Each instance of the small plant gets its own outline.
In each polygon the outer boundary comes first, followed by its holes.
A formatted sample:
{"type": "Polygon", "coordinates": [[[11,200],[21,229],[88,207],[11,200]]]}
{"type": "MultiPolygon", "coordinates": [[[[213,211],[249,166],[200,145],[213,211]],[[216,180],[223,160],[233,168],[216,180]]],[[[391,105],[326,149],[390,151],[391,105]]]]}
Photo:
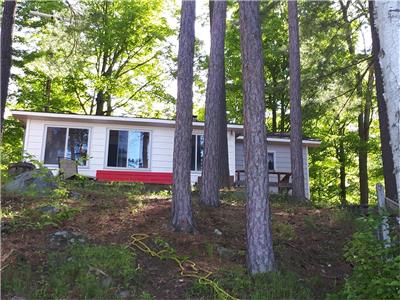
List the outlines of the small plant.
{"type": "Polygon", "coordinates": [[[371,216],[358,219],[358,231],[353,235],[353,239],[346,248],[345,256],[346,260],[354,265],[353,273],[346,281],[344,289],[338,298],[345,297],[349,299],[395,299],[399,298],[400,292],[400,247],[398,234],[394,233],[391,236],[391,241],[390,245],[386,245],[376,237],[376,232],[383,217],[371,216]]]}
{"type": "MultiPolygon", "coordinates": [[[[286,272],[273,272],[261,274],[253,276],[248,275],[245,269],[241,267],[237,267],[227,270],[221,270],[220,273],[216,274],[216,280],[222,288],[224,288],[228,293],[234,297],[242,299],[307,299],[312,299],[311,290],[298,280],[298,279],[294,274],[286,272]]],[[[196,282],[189,291],[189,297],[199,299],[218,299],[217,295],[213,293],[212,289],[208,287],[196,282]]]]}
{"type": "Polygon", "coordinates": [[[26,263],[20,263],[16,266],[12,268],[7,268],[2,275],[2,293],[10,295],[21,295],[28,296],[35,299],[64,299],[68,298],[83,299],[112,299],[116,298],[116,293],[120,288],[127,289],[133,289],[136,283],[137,287],[138,274],[136,268],[135,256],[128,248],[121,246],[112,246],[80,245],[76,244],[67,248],[64,252],[50,253],[46,267],[47,271],[40,276],[32,271],[32,267],[26,263]]]}
{"type": "Polygon", "coordinates": [[[272,225],[273,235],[274,233],[274,238],[278,239],[279,240],[292,240],[296,238],[296,236],[293,225],[285,223],[279,222],[273,222],[272,225]]]}

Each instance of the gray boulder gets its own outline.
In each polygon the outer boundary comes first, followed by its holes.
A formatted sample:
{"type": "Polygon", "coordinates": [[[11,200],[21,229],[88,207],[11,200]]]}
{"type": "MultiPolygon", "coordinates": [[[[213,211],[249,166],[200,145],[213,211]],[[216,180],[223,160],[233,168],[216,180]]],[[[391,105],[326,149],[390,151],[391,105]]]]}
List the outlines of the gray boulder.
{"type": "Polygon", "coordinates": [[[50,235],[49,248],[54,250],[55,249],[63,248],[67,246],[67,245],[76,244],[83,244],[87,242],[87,238],[84,236],[82,234],[66,230],[60,230],[55,232],[50,235]]]}
{"type": "Polygon", "coordinates": [[[4,186],[4,190],[8,192],[21,193],[19,194],[33,193],[37,195],[44,195],[53,190],[57,188],[54,175],[49,169],[42,168],[20,174],[12,181],[8,183],[4,186]]]}

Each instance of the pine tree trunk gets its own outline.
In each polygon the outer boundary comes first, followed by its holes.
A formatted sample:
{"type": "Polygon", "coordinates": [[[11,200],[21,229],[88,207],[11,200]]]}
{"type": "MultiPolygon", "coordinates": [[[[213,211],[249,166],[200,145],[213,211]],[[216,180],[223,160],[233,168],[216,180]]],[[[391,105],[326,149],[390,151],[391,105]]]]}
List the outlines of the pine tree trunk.
{"type": "Polygon", "coordinates": [[[12,58],[12,36],[15,18],[16,0],[10,0],[8,1],[4,1],[3,6],[3,12],[1,26],[1,88],[0,92],[1,96],[1,118],[0,131],[3,132],[4,116],[5,110],[8,93],[8,87],[9,83],[11,66],[12,58]]]}
{"type": "Polygon", "coordinates": [[[191,176],[190,172],[191,166],[191,149],[192,127],[193,89],[193,67],[195,36],[194,32],[195,18],[195,1],[182,1],[181,12],[181,19],[179,40],[177,88],[178,90],[176,108],[176,120],[174,142],[173,165],[173,186],[172,209],[172,225],[176,231],[187,232],[193,232],[195,229],[192,213],[191,196],[191,176]]]}
{"type": "MultiPolygon", "coordinates": [[[[222,93],[222,97],[220,103],[221,107],[220,112],[220,116],[219,120],[220,120],[219,132],[220,136],[219,141],[220,139],[219,156],[219,188],[227,188],[231,186],[229,167],[228,144],[227,136],[227,132],[226,99],[225,76],[223,80],[224,86],[222,93]]],[[[225,74],[225,67],[224,72],[225,74]]]]}
{"type": "Polygon", "coordinates": [[[270,213],[268,194],[267,146],[266,141],[265,118],[264,87],[263,54],[260,25],[259,6],[259,1],[239,1],[241,51],[244,94],[244,136],[245,166],[247,190],[247,203],[246,207],[247,227],[247,264],[250,274],[260,273],[274,270],[275,262],[272,244],[270,213]]]}
{"type": "Polygon", "coordinates": [[[374,1],[369,3],[369,7],[371,16],[371,23],[376,84],[380,125],[381,141],[385,182],[386,196],[392,199],[400,199],[400,91],[400,33],[400,2],[396,1],[374,1]]]}
{"type": "MultiPolygon", "coordinates": [[[[223,128],[221,128],[222,122],[221,118],[223,105],[221,104],[225,86],[224,81],[224,42],[225,30],[226,8],[226,1],[217,1],[211,5],[212,16],[209,17],[212,21],[211,32],[211,41],[210,56],[206,97],[206,107],[204,137],[204,152],[202,176],[201,195],[201,202],[206,205],[216,207],[220,205],[219,195],[220,159],[221,142],[220,140],[223,128]]],[[[225,132],[225,140],[226,138],[226,130],[225,132]]]]}
{"type": "Polygon", "coordinates": [[[292,174],[293,196],[299,199],[306,200],[304,184],[304,177],[302,145],[302,125],[301,102],[301,93],[300,62],[299,33],[298,22],[297,1],[288,1],[289,37],[289,64],[290,86],[290,119],[291,125],[290,136],[291,164],[292,174]]]}

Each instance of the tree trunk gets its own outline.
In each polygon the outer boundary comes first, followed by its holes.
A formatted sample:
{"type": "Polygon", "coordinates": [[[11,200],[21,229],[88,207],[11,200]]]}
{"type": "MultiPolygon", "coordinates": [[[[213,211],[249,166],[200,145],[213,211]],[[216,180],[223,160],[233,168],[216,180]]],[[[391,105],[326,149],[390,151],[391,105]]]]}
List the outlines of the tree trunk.
{"type": "Polygon", "coordinates": [[[1,91],[0,89],[1,97],[1,118],[0,131],[3,131],[4,116],[6,104],[8,93],[8,89],[10,74],[12,58],[12,36],[14,24],[15,16],[16,0],[10,0],[8,1],[4,1],[3,6],[3,12],[1,26],[1,91]]]}
{"type": "Polygon", "coordinates": [[[193,87],[193,67],[195,36],[194,32],[195,18],[195,1],[182,1],[181,12],[181,19],[179,41],[177,85],[176,122],[174,140],[173,167],[173,186],[172,209],[172,225],[176,231],[189,232],[193,232],[195,229],[192,213],[191,196],[191,176],[190,172],[191,166],[191,149],[192,127],[193,87]]]}
{"type": "Polygon", "coordinates": [[[347,206],[346,191],[346,157],[343,138],[344,132],[344,127],[340,129],[339,128],[339,133],[340,139],[338,147],[336,147],[336,156],[339,162],[340,168],[339,167],[340,183],[340,200],[342,208],[347,206]]]}
{"type": "Polygon", "coordinates": [[[361,106],[361,112],[358,118],[358,131],[360,140],[359,151],[359,157],[360,197],[360,204],[362,209],[364,213],[367,213],[369,195],[368,180],[368,145],[369,135],[370,119],[372,98],[373,80],[373,72],[371,68],[369,72],[368,85],[367,92],[365,98],[365,102],[361,106]]]}
{"type": "Polygon", "coordinates": [[[400,199],[400,193],[400,102],[399,98],[400,92],[400,38],[399,34],[400,30],[400,2],[396,1],[375,1],[370,3],[371,21],[374,59],[375,64],[376,84],[380,125],[381,139],[386,191],[386,196],[392,199],[400,199]]]}
{"type": "Polygon", "coordinates": [[[50,108],[51,98],[51,93],[52,79],[49,77],[47,77],[46,82],[45,90],[46,96],[45,94],[46,99],[46,103],[44,107],[44,111],[47,112],[49,112],[50,108]]]}
{"type": "Polygon", "coordinates": [[[301,102],[301,91],[300,64],[299,33],[298,22],[297,1],[288,1],[289,38],[289,64],[290,86],[290,123],[291,128],[290,133],[291,166],[292,172],[293,196],[299,199],[306,200],[304,184],[303,154],[302,147],[302,125],[301,102]]]}
{"type": "MultiPolygon", "coordinates": [[[[222,97],[220,103],[221,106],[220,111],[220,119],[219,117],[220,123],[219,130],[220,136],[219,141],[220,139],[219,156],[219,188],[227,188],[231,186],[229,167],[228,144],[227,136],[228,130],[227,132],[226,100],[225,75],[223,79],[224,85],[222,93],[222,97]]],[[[223,72],[225,73],[225,67],[223,72]]]]}
{"type": "Polygon", "coordinates": [[[104,115],[104,93],[103,91],[99,91],[97,94],[96,99],[96,115],[104,115]]]}
{"type": "MultiPolygon", "coordinates": [[[[366,103],[363,99],[362,77],[358,69],[355,75],[356,91],[357,96],[360,102],[360,113],[358,117],[358,123],[359,143],[358,147],[359,169],[360,204],[362,211],[367,213],[368,201],[368,152],[367,143],[369,132],[369,114],[370,112],[366,105],[366,103]],[[368,109],[368,116],[365,115],[365,109],[368,109]]],[[[342,17],[345,24],[345,33],[348,50],[353,62],[356,63],[355,42],[352,37],[352,24],[348,14],[351,1],[349,0],[345,3],[340,0],[339,2],[341,7],[342,17]]]]}
{"type": "Polygon", "coordinates": [[[224,135],[226,141],[226,135],[223,131],[222,111],[223,106],[222,101],[225,86],[224,81],[224,42],[225,30],[226,8],[226,1],[218,1],[212,4],[212,16],[209,18],[212,20],[211,33],[211,42],[209,68],[208,75],[206,99],[205,130],[204,128],[204,152],[202,176],[201,194],[200,201],[204,204],[215,207],[220,206],[219,193],[219,180],[215,180],[220,176],[220,153],[222,155],[220,138],[224,135]]]}
{"type": "Polygon", "coordinates": [[[285,99],[284,95],[282,95],[280,100],[280,132],[285,132],[285,106],[284,101],[285,103],[285,99]]]}
{"type": "Polygon", "coordinates": [[[266,144],[265,118],[264,85],[263,54],[258,1],[239,1],[240,27],[240,42],[241,46],[244,99],[244,136],[245,166],[247,189],[247,200],[246,211],[247,223],[246,227],[247,235],[247,267],[251,274],[260,273],[274,270],[275,262],[272,244],[270,213],[268,194],[267,142],[266,144]]]}

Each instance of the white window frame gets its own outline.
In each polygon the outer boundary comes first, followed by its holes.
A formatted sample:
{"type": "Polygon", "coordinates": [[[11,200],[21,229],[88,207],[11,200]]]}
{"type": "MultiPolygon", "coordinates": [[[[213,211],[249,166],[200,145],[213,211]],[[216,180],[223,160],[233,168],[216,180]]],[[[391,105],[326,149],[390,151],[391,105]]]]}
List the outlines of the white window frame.
{"type": "Polygon", "coordinates": [[[82,165],[78,165],[78,168],[85,169],[89,169],[90,160],[91,138],[91,133],[92,127],[74,126],[50,124],[45,124],[44,129],[44,142],[42,146],[41,155],[41,160],[44,164],[45,167],[56,168],[58,168],[59,164],[46,164],[44,163],[45,157],[45,153],[47,141],[47,131],[49,127],[58,128],[67,128],[65,142],[64,155],[64,157],[67,152],[67,144],[69,133],[69,129],[87,129],[88,131],[88,147],[87,151],[88,155],[88,159],[86,161],[86,165],[80,166],[82,165]]]}
{"type": "Polygon", "coordinates": [[[204,139],[204,133],[191,133],[193,134],[191,135],[196,137],[195,140],[195,170],[192,170],[191,168],[191,172],[201,173],[202,171],[203,170],[198,170],[197,161],[197,150],[198,144],[197,140],[198,141],[197,137],[200,136],[203,136],[204,139]]]}
{"type": "Polygon", "coordinates": [[[105,148],[104,167],[106,169],[116,170],[135,171],[142,171],[146,172],[151,171],[152,165],[152,130],[143,129],[139,128],[107,128],[105,148]],[[111,130],[116,131],[130,131],[145,132],[149,133],[149,150],[148,157],[149,161],[148,164],[148,168],[137,168],[119,167],[112,167],[108,166],[108,160],[109,144],[110,132],[111,130]]]}

